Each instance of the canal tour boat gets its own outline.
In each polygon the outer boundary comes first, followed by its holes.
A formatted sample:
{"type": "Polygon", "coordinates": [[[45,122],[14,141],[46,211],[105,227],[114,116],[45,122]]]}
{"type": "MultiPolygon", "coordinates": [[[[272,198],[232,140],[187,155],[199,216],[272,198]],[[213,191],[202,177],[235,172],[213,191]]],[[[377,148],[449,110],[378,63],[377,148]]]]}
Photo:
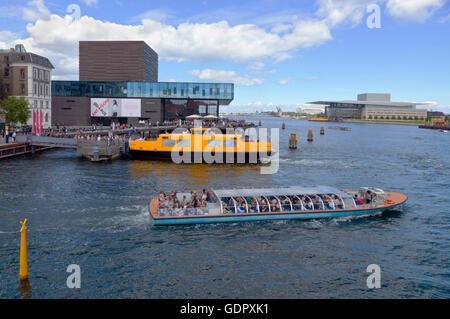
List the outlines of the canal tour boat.
{"type": "Polygon", "coordinates": [[[311,219],[369,215],[394,209],[406,202],[407,196],[399,193],[387,192],[377,188],[362,187],[359,191],[340,190],[329,186],[320,186],[313,188],[292,187],[277,189],[249,189],[227,190],[213,190],[198,192],[173,192],[167,197],[162,191],[158,197],[152,199],[149,205],[149,211],[155,225],[173,225],[256,221],[273,220],[311,219]]]}
{"type": "Polygon", "coordinates": [[[174,155],[177,155],[178,163],[252,163],[267,162],[271,155],[271,143],[251,138],[243,134],[224,134],[218,129],[193,128],[189,131],[187,130],[183,133],[170,133],[160,134],[157,138],[139,139],[130,141],[129,146],[129,152],[133,157],[143,159],[170,160],[175,162],[174,155]]]}

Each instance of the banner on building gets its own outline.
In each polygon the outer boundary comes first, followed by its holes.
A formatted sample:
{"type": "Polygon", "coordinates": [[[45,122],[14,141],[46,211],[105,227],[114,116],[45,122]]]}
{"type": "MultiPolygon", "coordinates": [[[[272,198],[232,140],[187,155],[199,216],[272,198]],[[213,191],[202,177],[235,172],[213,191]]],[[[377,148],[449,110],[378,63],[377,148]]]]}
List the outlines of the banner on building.
{"type": "Polygon", "coordinates": [[[127,99],[105,98],[92,98],[91,101],[91,116],[94,117],[141,117],[141,99],[127,99]]]}

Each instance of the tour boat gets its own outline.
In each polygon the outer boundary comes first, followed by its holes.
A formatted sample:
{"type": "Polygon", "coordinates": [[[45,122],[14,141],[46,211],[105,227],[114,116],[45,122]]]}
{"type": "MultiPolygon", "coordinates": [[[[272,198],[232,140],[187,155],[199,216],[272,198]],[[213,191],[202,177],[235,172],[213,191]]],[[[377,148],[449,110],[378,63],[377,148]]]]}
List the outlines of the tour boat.
{"type": "Polygon", "coordinates": [[[129,153],[134,157],[144,159],[171,160],[177,163],[256,163],[263,162],[270,158],[271,154],[271,143],[252,138],[243,134],[223,134],[212,129],[200,129],[194,128],[183,133],[169,133],[161,134],[156,138],[132,140],[129,144],[129,153]]]}
{"type": "Polygon", "coordinates": [[[149,205],[149,211],[155,225],[173,225],[194,224],[278,220],[311,219],[369,215],[394,209],[406,202],[407,196],[399,193],[387,192],[377,188],[363,187],[358,191],[340,190],[326,185],[312,188],[293,187],[277,189],[247,189],[225,190],[211,190],[200,192],[173,192],[167,196],[163,193],[152,199],[149,205]]]}

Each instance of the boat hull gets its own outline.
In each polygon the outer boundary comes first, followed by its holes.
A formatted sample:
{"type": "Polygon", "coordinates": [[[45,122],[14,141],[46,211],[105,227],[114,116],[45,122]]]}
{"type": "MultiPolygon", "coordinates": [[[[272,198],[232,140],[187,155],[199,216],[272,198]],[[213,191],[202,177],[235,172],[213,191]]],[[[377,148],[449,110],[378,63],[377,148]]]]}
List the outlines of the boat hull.
{"type": "MultiPolygon", "coordinates": [[[[166,151],[152,151],[130,150],[129,153],[134,157],[132,158],[147,160],[151,160],[172,161],[172,152],[166,151]]],[[[249,153],[247,152],[242,154],[234,153],[230,156],[233,162],[229,164],[244,163],[258,163],[265,158],[270,157],[271,152],[263,153],[264,156],[258,153],[249,153]]],[[[190,158],[190,163],[199,163],[198,159],[202,159],[200,163],[207,163],[204,158],[203,153],[197,152],[198,153],[192,152],[190,158]]],[[[222,157],[217,154],[216,153],[216,157],[212,156],[216,159],[213,163],[228,163],[227,153],[222,153],[222,157]]]]}

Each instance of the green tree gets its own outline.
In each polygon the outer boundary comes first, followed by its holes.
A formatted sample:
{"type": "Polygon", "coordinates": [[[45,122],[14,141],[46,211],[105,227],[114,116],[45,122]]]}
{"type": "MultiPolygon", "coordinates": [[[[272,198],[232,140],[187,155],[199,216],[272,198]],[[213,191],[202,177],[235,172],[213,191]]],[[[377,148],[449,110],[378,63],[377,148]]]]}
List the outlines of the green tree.
{"type": "Polygon", "coordinates": [[[23,97],[19,98],[12,96],[0,101],[0,115],[3,116],[6,122],[13,125],[19,123],[26,124],[31,115],[31,112],[28,106],[28,101],[23,97]]]}

